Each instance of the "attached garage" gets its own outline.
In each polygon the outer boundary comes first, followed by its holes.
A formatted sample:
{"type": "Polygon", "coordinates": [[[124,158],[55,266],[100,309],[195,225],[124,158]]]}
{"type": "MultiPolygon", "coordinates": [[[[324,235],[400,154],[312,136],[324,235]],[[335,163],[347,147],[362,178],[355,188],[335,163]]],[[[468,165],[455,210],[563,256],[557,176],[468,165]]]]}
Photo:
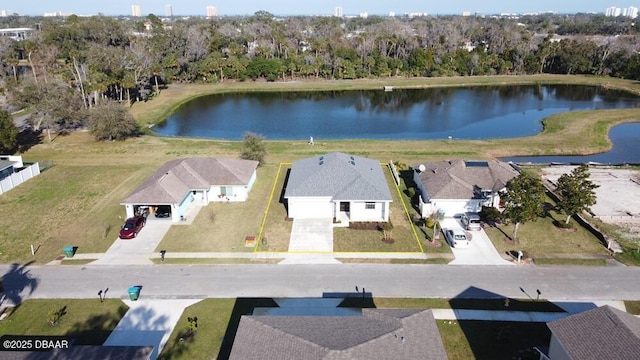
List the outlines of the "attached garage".
{"type": "Polygon", "coordinates": [[[148,208],[150,216],[152,209],[161,208],[174,221],[179,221],[184,217],[191,206],[198,205],[203,206],[211,202],[229,202],[246,201],[249,193],[256,179],[257,161],[221,158],[192,158],[178,159],[167,162],[120,203],[125,206],[126,216],[131,217],[137,214],[138,209],[148,208]]]}
{"type": "Polygon", "coordinates": [[[306,198],[304,197],[292,197],[288,199],[288,216],[291,218],[334,218],[334,205],[329,197],[306,198]]]}

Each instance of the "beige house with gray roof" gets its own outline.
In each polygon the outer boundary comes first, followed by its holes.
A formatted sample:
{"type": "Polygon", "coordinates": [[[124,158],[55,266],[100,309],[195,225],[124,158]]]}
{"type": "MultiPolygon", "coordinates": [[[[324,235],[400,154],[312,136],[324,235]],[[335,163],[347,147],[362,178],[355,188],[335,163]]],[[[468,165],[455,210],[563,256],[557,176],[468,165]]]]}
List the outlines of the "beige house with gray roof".
{"type": "Polygon", "coordinates": [[[149,207],[153,208],[170,206],[171,220],[178,221],[183,217],[190,206],[195,203],[203,205],[216,201],[221,202],[230,202],[245,201],[256,179],[257,161],[227,158],[195,157],[172,160],[166,163],[147,179],[122,201],[121,205],[125,206],[127,218],[134,216],[139,208],[149,207]]]}
{"type": "Polygon", "coordinates": [[[467,212],[479,212],[483,206],[498,207],[500,202],[500,193],[505,187],[507,182],[520,174],[510,164],[493,159],[494,160],[456,160],[450,161],[428,162],[413,165],[414,173],[413,177],[419,197],[419,206],[422,217],[427,217],[437,211],[442,212],[449,218],[467,212]]]}
{"type": "Polygon", "coordinates": [[[338,152],[298,160],[293,163],[286,186],[284,197],[287,202],[288,218],[331,218],[338,219],[344,222],[357,221],[388,221],[390,205],[392,197],[380,162],[370,159],[338,152]]]}
{"type": "Polygon", "coordinates": [[[342,359],[346,360],[363,359],[391,360],[404,359],[448,359],[434,318],[431,310],[407,309],[362,309],[362,316],[263,316],[245,315],[241,317],[229,359],[234,360],[300,360],[342,359]]]}

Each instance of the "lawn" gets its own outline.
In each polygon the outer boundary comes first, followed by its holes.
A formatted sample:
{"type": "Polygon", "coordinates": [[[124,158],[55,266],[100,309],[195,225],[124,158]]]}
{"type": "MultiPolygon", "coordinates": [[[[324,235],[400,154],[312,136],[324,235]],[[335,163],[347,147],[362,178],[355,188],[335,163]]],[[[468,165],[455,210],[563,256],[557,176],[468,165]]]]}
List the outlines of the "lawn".
{"type": "Polygon", "coordinates": [[[245,247],[245,236],[258,236],[263,216],[275,176],[278,167],[268,164],[258,168],[256,180],[249,194],[247,202],[214,202],[201,209],[199,213],[189,226],[179,225],[173,225],[158,246],[157,251],[164,248],[168,252],[248,252],[253,251],[253,246],[245,247]]]}
{"type": "Polygon", "coordinates": [[[182,315],[158,359],[162,360],[169,359],[200,359],[227,358],[241,314],[250,314],[255,306],[264,305],[275,306],[272,300],[268,299],[229,299],[214,299],[210,298],[199,302],[187,308],[182,315]],[[198,317],[198,327],[193,336],[188,336],[189,317],[198,317]],[[227,355],[220,356],[221,350],[227,355]]]}
{"type": "Polygon", "coordinates": [[[268,197],[264,197],[264,201],[269,204],[266,213],[261,220],[263,221],[263,227],[255,249],[258,251],[276,251],[286,252],[288,248],[293,221],[288,219],[287,211],[284,204],[284,188],[291,167],[291,163],[283,163],[278,166],[277,176],[272,177],[271,182],[270,193],[268,197]]]}
{"type": "Polygon", "coordinates": [[[129,308],[120,299],[105,299],[103,303],[98,299],[83,300],[73,299],[57,299],[51,300],[33,299],[24,301],[6,320],[0,321],[0,334],[15,335],[46,335],[66,336],[77,340],[76,345],[102,345],[112,331],[129,308]],[[64,309],[63,313],[53,327],[49,322],[49,315],[52,311],[56,311],[64,309]]]}
{"type": "MultiPolygon", "coordinates": [[[[520,225],[517,235],[517,243],[510,241],[514,228],[513,224],[491,227],[487,226],[484,229],[492,241],[499,253],[503,253],[520,250],[527,253],[535,259],[536,255],[551,254],[566,254],[568,258],[572,254],[586,254],[607,255],[608,251],[595,236],[571,219],[574,231],[570,232],[555,226],[554,221],[564,221],[566,215],[550,210],[547,216],[520,225]]],[[[551,202],[548,197],[546,201],[551,202]]]]}
{"type": "MultiPolygon", "coordinates": [[[[222,156],[237,157],[241,150],[241,142],[217,140],[170,138],[143,136],[119,142],[97,142],[86,132],[75,132],[65,136],[56,136],[52,142],[44,141],[22,154],[25,162],[52,161],[55,166],[0,197],[0,263],[35,261],[39,264],[49,262],[61,253],[62,246],[77,245],[79,253],[104,251],[111,245],[125,214],[120,201],[163,163],[172,159],[190,156],[222,156]],[[34,257],[30,252],[31,244],[37,251],[34,257]]],[[[272,167],[274,174],[278,164],[324,153],[339,151],[386,161],[390,159],[408,163],[464,158],[486,158],[509,155],[581,154],[605,151],[611,146],[605,136],[610,126],[623,122],[636,121],[640,115],[640,108],[615,110],[561,113],[544,120],[545,130],[539,135],[515,139],[404,141],[339,140],[319,142],[313,147],[306,145],[306,141],[267,141],[267,163],[264,168],[272,167]]],[[[232,84],[202,85],[172,85],[148,102],[135,104],[130,110],[142,125],[159,122],[178,105],[194,97],[209,93],[236,91],[311,91],[316,90],[381,88],[381,84],[399,87],[416,87],[548,83],[569,83],[606,86],[640,93],[640,85],[621,79],[555,75],[551,76],[438,78],[430,79],[391,79],[261,84],[251,82],[232,84]]],[[[527,241],[527,226],[536,231],[537,227],[524,224],[520,246],[525,245],[533,252],[558,252],[559,243],[577,235],[552,234],[555,229],[542,226],[545,236],[527,241]],[[551,249],[536,249],[551,244],[551,249]]],[[[286,250],[290,225],[282,217],[273,223],[287,226],[265,229],[268,250],[286,250]]],[[[232,243],[257,230],[251,217],[245,229],[244,222],[234,222],[234,230],[223,229],[232,243]]],[[[568,252],[586,251],[587,241],[574,244],[568,252]]],[[[501,243],[499,235],[493,240],[500,250],[511,248],[501,243]]],[[[193,237],[210,239],[209,235],[190,230],[193,237]]],[[[198,222],[205,225],[208,221],[206,208],[198,222]]],[[[224,209],[215,209],[216,219],[224,209]]],[[[236,251],[244,251],[243,244],[236,251]]]]}

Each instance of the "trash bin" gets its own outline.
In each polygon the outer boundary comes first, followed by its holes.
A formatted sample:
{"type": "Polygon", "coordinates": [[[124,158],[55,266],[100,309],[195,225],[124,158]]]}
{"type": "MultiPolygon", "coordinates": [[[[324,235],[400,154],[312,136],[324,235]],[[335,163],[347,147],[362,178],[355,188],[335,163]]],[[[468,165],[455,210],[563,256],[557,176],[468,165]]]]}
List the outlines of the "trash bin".
{"type": "Polygon", "coordinates": [[[72,258],[74,255],[74,247],[72,246],[67,246],[63,248],[64,253],[67,258],[72,258]]]}
{"type": "Polygon", "coordinates": [[[140,291],[140,288],[136,286],[135,286],[128,288],[128,292],[130,300],[135,301],[138,299],[140,291]]]}

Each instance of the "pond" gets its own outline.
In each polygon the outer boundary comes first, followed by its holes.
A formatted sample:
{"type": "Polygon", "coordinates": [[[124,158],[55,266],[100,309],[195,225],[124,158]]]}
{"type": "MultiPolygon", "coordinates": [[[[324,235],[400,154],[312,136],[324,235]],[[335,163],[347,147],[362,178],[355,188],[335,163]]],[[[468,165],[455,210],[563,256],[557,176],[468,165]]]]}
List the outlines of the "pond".
{"type": "Polygon", "coordinates": [[[613,145],[609,152],[583,156],[547,156],[517,157],[501,158],[505,161],[511,161],[519,163],[569,163],[573,164],[590,162],[606,164],[633,164],[640,165],[640,148],[639,144],[640,134],[640,123],[625,123],[613,127],[609,133],[609,137],[613,145]]]}
{"type": "Polygon", "coordinates": [[[238,140],[248,131],[260,134],[271,140],[303,140],[313,136],[316,141],[335,139],[389,139],[410,140],[452,138],[465,139],[512,138],[538,134],[542,129],[541,120],[553,114],[573,110],[586,110],[636,107],[640,105],[640,98],[632,94],[598,87],[567,85],[508,85],[447,88],[346,91],[296,92],[263,92],[220,94],[200,97],[184,105],[165,121],[153,128],[158,135],[238,140]]]}

